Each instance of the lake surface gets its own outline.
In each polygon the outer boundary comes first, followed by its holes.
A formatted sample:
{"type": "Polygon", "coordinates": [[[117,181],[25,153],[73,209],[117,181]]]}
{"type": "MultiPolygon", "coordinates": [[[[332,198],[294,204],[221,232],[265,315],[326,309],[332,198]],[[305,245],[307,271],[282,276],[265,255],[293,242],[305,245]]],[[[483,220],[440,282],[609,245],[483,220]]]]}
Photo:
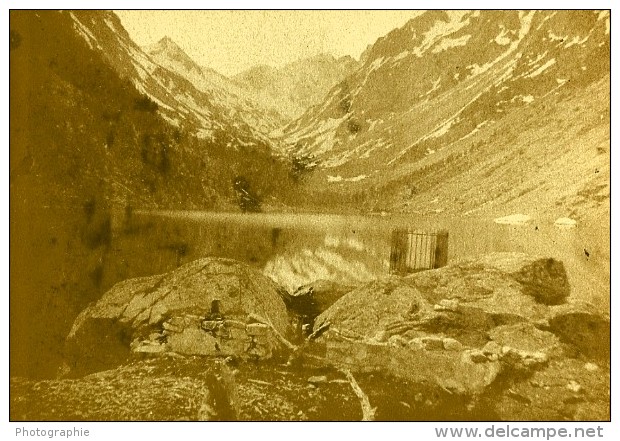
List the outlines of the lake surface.
{"type": "Polygon", "coordinates": [[[513,251],[553,257],[562,260],[566,266],[574,297],[609,308],[609,249],[604,240],[600,243],[588,239],[579,228],[561,229],[552,224],[500,225],[491,220],[468,218],[423,218],[411,215],[359,216],[292,214],[249,214],[167,211],[124,214],[114,221],[112,248],[106,257],[106,287],[126,278],[163,273],[198,258],[209,256],[232,258],[252,265],[291,291],[302,285],[321,279],[331,280],[346,284],[360,284],[388,274],[391,232],[398,227],[430,232],[446,229],[449,233],[448,263],[490,252],[513,251]]]}

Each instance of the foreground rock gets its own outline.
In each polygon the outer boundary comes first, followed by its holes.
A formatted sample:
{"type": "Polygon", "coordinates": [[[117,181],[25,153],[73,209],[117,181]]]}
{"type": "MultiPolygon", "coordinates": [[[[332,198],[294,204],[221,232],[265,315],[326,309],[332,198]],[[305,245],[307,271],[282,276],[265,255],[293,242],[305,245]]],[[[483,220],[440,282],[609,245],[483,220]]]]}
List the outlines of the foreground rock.
{"type": "Polygon", "coordinates": [[[116,285],[99,300],[84,310],[75,321],[67,339],[67,351],[74,366],[84,370],[96,370],[118,364],[131,353],[155,353],[174,352],[183,354],[215,355],[220,356],[233,355],[250,358],[269,358],[279,343],[278,335],[288,335],[289,318],[280,287],[257,271],[244,264],[228,259],[206,258],[192,262],[164,275],[127,280],[116,285]]]}
{"type": "MultiPolygon", "coordinates": [[[[494,253],[477,259],[454,264],[440,269],[417,273],[407,277],[390,277],[370,283],[345,295],[316,319],[314,330],[329,327],[318,340],[325,347],[326,357],[334,363],[359,372],[382,371],[417,382],[431,383],[442,389],[457,393],[482,395],[494,387],[506,388],[510,384],[518,384],[536,373],[578,357],[582,366],[592,354],[592,346],[599,360],[604,360],[604,347],[609,348],[609,318],[586,305],[566,303],[570,289],[562,263],[550,258],[540,258],[514,253],[494,253]]],[[[604,377],[600,377],[598,389],[605,390],[604,377]]],[[[535,402],[533,397],[522,400],[535,402]]],[[[576,374],[587,371],[575,369],[576,374]]],[[[572,378],[578,384],[580,378],[572,378]]],[[[534,392],[526,388],[524,393],[534,392]]]]}
{"type": "Polygon", "coordinates": [[[420,272],[407,277],[391,277],[369,283],[347,294],[316,319],[315,329],[329,322],[331,326],[355,337],[374,338],[383,333],[388,337],[399,334],[408,337],[414,337],[421,333],[443,332],[467,345],[480,345],[488,341],[488,330],[496,326],[527,321],[535,322],[544,319],[550,311],[547,305],[565,302],[570,292],[565,270],[561,262],[551,259],[541,259],[517,253],[493,253],[476,260],[466,261],[435,270],[420,272]]]}

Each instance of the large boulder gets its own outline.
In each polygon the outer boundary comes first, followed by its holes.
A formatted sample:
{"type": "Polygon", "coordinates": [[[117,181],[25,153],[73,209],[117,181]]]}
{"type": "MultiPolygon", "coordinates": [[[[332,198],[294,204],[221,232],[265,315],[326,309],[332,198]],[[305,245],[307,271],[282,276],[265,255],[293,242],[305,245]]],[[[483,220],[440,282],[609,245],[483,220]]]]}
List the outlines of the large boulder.
{"type": "Polygon", "coordinates": [[[432,271],[419,272],[408,277],[415,286],[423,292],[430,301],[436,302],[442,299],[457,299],[505,314],[515,314],[531,316],[540,314],[547,309],[543,306],[564,303],[570,294],[570,287],[563,263],[552,258],[543,258],[520,253],[491,253],[478,258],[463,261],[432,271]]]}
{"type": "MultiPolygon", "coordinates": [[[[543,259],[516,253],[495,253],[473,260],[468,260],[438,269],[420,272],[404,278],[393,276],[371,282],[346,294],[316,319],[315,330],[329,322],[332,327],[353,336],[370,338],[378,334],[415,336],[413,330],[428,333],[445,333],[467,344],[488,342],[487,331],[496,326],[528,321],[535,322],[544,320],[548,313],[547,299],[540,301],[544,296],[536,293],[534,287],[544,285],[541,281],[556,277],[558,286],[568,286],[562,263],[551,259],[543,259]],[[542,274],[544,268],[548,268],[553,275],[542,274]],[[534,273],[538,276],[527,276],[534,273]]],[[[568,295],[568,288],[562,288],[562,300],[568,295]]],[[[559,299],[557,292],[554,298],[559,299]]]]}
{"type": "Polygon", "coordinates": [[[314,330],[327,329],[317,340],[326,347],[326,355],[332,362],[362,371],[381,370],[411,380],[435,384],[439,387],[460,393],[481,393],[503,372],[516,378],[544,368],[550,361],[581,350],[582,342],[589,342],[587,329],[600,330],[604,319],[597,321],[598,315],[593,312],[577,337],[568,335],[566,329],[577,317],[575,309],[567,306],[549,306],[566,302],[570,290],[563,264],[557,260],[516,253],[495,253],[457,263],[438,269],[421,272],[405,277],[394,276],[371,282],[343,296],[315,320],[314,330]]]}
{"type": "Polygon", "coordinates": [[[115,365],[132,353],[150,353],[175,352],[183,354],[220,355],[267,358],[278,344],[277,334],[287,335],[289,331],[289,316],[282,297],[284,290],[259,272],[244,264],[230,259],[205,258],[187,264],[167,274],[128,280],[117,284],[98,301],[90,305],[77,317],[67,338],[67,352],[72,363],[84,370],[95,370],[115,365]]]}
{"type": "Polygon", "coordinates": [[[608,360],[610,356],[611,332],[609,315],[600,312],[591,304],[584,302],[571,302],[565,304],[551,307],[547,317],[549,329],[563,341],[575,346],[582,354],[601,360],[608,360]]]}
{"type": "Polygon", "coordinates": [[[480,258],[473,262],[488,268],[494,268],[512,277],[521,285],[523,293],[532,296],[537,302],[548,305],[557,305],[565,302],[570,293],[570,287],[565,268],[562,262],[549,257],[543,258],[522,253],[491,253],[480,258]]]}

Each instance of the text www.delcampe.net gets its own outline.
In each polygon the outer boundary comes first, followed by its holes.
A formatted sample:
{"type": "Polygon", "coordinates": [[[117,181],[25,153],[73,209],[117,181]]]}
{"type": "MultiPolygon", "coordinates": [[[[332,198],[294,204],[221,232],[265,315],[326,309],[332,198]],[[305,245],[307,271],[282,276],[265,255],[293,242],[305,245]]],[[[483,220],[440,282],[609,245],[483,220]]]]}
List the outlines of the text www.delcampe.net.
{"type": "Polygon", "coordinates": [[[477,427],[435,427],[435,435],[439,438],[526,438],[543,438],[548,440],[552,438],[604,438],[602,426],[584,428],[584,427],[559,428],[547,427],[528,427],[504,425],[498,426],[492,425],[484,429],[477,427]]]}

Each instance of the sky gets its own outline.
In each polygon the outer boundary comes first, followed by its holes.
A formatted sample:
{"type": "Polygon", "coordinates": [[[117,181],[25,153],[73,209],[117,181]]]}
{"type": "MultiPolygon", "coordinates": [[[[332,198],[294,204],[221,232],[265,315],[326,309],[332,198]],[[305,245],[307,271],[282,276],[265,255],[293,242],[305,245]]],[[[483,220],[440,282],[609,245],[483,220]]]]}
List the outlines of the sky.
{"type": "Polygon", "coordinates": [[[337,57],[348,55],[358,59],[367,46],[394,29],[403,25],[420,11],[245,11],[162,11],[132,10],[128,11],[115,11],[133,40],[140,46],[147,46],[155,43],[165,36],[170,37],[192,58],[200,65],[209,67],[225,75],[230,76],[261,64],[279,67],[296,60],[323,53],[330,53],[337,57]]]}

